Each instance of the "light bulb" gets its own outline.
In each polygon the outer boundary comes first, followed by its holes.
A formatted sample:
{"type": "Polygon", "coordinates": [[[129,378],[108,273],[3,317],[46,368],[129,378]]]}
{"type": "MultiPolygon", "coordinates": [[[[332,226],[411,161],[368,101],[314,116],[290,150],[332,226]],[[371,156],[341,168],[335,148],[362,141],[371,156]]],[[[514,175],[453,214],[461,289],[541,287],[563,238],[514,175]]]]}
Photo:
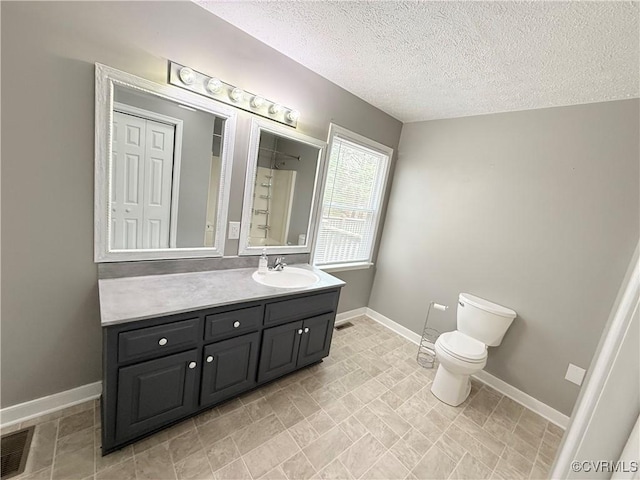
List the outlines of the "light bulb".
{"type": "Polygon", "coordinates": [[[287,117],[289,121],[294,122],[298,120],[300,115],[300,112],[296,110],[291,110],[287,113],[287,117]]]}
{"type": "Polygon", "coordinates": [[[234,102],[238,102],[242,100],[244,93],[241,89],[237,88],[233,88],[233,89],[230,93],[230,97],[234,102]]]}
{"type": "Polygon", "coordinates": [[[206,83],[206,88],[211,94],[215,94],[219,92],[222,87],[222,82],[217,78],[212,78],[206,83]]]}
{"type": "Polygon", "coordinates": [[[194,83],[196,76],[194,72],[191,68],[185,67],[184,67],[180,69],[179,74],[181,81],[185,84],[190,85],[194,83]]]}
{"type": "Polygon", "coordinates": [[[269,109],[269,112],[272,114],[277,114],[282,110],[282,106],[278,104],[274,103],[274,105],[273,103],[269,109]]]}
{"type": "Polygon", "coordinates": [[[263,97],[259,96],[254,96],[251,102],[251,104],[254,108],[258,108],[262,107],[265,101],[265,100],[263,97]]]}

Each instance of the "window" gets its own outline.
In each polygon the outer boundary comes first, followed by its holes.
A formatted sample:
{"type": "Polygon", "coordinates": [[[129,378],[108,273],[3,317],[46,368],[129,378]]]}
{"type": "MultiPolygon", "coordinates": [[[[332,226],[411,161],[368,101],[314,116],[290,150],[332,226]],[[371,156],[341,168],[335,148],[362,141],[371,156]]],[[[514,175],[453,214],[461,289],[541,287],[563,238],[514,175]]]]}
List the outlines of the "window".
{"type": "Polygon", "coordinates": [[[328,163],[318,231],[314,254],[315,266],[347,267],[371,266],[373,249],[391,157],[393,153],[392,149],[342,128],[332,124],[329,133],[329,144],[328,163]]]}

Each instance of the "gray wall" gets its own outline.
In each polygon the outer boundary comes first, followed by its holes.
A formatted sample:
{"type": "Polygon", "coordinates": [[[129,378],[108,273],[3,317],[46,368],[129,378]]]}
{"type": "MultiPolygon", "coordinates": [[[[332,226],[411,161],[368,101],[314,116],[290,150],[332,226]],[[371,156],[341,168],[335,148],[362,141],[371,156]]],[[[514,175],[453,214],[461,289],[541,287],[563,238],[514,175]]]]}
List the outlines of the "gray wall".
{"type": "Polygon", "coordinates": [[[450,305],[446,313],[435,312],[432,317],[440,331],[454,330],[458,292],[468,292],[515,309],[519,314],[499,347],[490,349],[486,371],[566,414],[570,414],[580,387],[563,380],[569,362],[588,367],[639,235],[639,101],[632,100],[407,124],[403,127],[396,168],[369,306],[415,332],[420,332],[429,300],[450,305]]]}
{"type": "MultiPolygon", "coordinates": [[[[93,262],[93,214],[94,62],[99,62],[165,84],[168,59],[183,63],[302,111],[298,131],[325,140],[331,121],[397,149],[401,123],[190,2],[1,2],[2,68],[2,278],[2,408],[100,380],[101,368],[101,338],[97,290],[97,267],[93,262]]],[[[251,115],[239,114],[231,182],[229,221],[240,221],[251,115]]],[[[366,306],[373,272],[369,270],[340,275],[349,281],[341,299],[340,310],[366,306]]],[[[225,254],[236,255],[239,242],[228,240],[225,254]]]]}
{"type": "Polygon", "coordinates": [[[211,173],[213,134],[215,116],[207,112],[199,111],[192,111],[181,108],[176,104],[161,98],[135,92],[130,89],[119,87],[115,89],[114,101],[119,102],[179,119],[183,121],[183,129],[180,172],[180,185],[178,203],[178,219],[176,241],[177,247],[203,247],[204,243],[209,185],[211,173]]]}

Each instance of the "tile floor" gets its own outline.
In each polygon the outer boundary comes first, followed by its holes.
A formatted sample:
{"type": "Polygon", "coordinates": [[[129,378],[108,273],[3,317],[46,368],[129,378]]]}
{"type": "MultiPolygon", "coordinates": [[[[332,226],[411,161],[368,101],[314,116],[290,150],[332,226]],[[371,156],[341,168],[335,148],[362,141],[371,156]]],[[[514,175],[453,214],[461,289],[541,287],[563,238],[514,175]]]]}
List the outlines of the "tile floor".
{"type": "Polygon", "coordinates": [[[563,431],[527,409],[489,388],[474,382],[470,397],[460,407],[449,407],[433,397],[429,387],[436,370],[422,368],[415,363],[416,346],[366,317],[354,321],[354,327],[335,332],[331,355],[324,362],[279,380],[105,457],[101,457],[99,407],[98,402],[89,402],[27,422],[37,425],[26,472],[15,480],[90,479],[94,480],[227,479],[506,479],[546,478],[563,431]]]}

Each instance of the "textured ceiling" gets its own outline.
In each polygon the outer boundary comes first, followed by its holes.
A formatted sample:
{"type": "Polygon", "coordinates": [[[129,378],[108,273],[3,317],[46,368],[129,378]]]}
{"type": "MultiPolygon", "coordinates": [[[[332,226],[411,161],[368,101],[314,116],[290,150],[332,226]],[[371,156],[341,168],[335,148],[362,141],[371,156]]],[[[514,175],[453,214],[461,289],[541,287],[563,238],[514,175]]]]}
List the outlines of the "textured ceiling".
{"type": "Polygon", "coordinates": [[[201,6],[319,74],[400,120],[406,122],[614,100],[639,96],[639,59],[638,2],[497,2],[309,1],[197,1],[201,6]]]}

